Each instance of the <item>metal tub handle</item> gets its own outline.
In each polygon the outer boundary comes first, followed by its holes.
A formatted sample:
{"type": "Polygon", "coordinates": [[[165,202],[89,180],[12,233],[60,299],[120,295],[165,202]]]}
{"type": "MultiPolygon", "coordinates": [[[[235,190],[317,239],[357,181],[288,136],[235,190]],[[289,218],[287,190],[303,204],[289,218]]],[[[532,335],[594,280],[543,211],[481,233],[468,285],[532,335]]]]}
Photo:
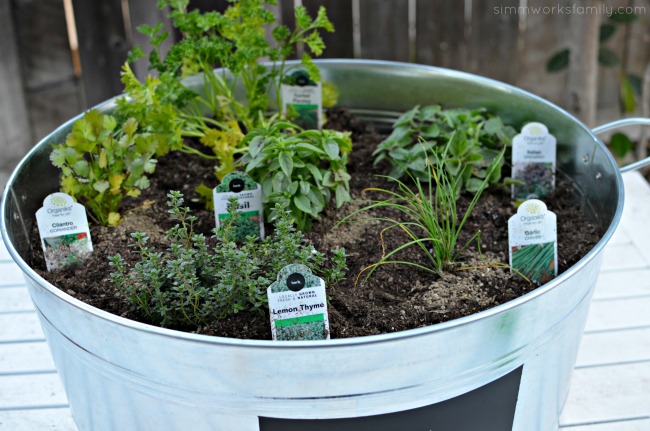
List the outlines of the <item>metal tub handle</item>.
{"type": "MultiPolygon", "coordinates": [[[[622,127],[634,125],[646,125],[650,126],[650,118],[643,118],[640,117],[636,118],[628,118],[615,121],[597,127],[591,130],[593,133],[597,135],[604,132],[622,127]]],[[[623,173],[641,168],[650,165],[650,157],[646,158],[620,168],[620,172],[623,173]]]]}

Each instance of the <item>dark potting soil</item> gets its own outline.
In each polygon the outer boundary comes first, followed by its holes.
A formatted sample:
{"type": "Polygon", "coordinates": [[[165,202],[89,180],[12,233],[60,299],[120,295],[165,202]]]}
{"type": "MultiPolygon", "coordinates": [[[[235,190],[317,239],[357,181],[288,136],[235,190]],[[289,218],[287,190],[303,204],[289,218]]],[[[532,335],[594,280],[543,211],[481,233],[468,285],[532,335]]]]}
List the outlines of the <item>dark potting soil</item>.
{"type": "MultiPolygon", "coordinates": [[[[389,172],[388,164],[373,165],[372,151],[385,136],[371,125],[353,118],[345,109],[333,109],[328,114],[327,128],[351,131],[354,145],[348,168],[352,178],[350,185],[353,201],[339,209],[331,202],[311,231],[304,235],[321,252],[341,247],[346,249],[349,269],[346,280],[334,286],[328,286],[331,338],[342,338],[387,333],[430,325],[469,315],[505,303],[537,288],[504,267],[508,262],[507,220],[515,212],[509,189],[504,186],[492,186],[486,190],[465,226],[458,245],[465,244],[474,233],[480,231],[480,249],[475,240],[457,259],[464,264],[458,269],[439,275],[405,265],[383,265],[367,281],[362,275],[356,285],[357,274],[364,268],[379,261],[383,255],[380,232],[385,225],[377,221],[359,221],[336,226],[337,222],[363,205],[361,198],[381,198],[378,194],[362,193],[368,187],[391,187],[391,183],[377,176],[389,172]]],[[[125,220],[115,229],[94,225],[90,229],[95,252],[84,262],[51,272],[46,271],[38,234],[35,229],[31,247],[31,266],[44,278],[67,293],[93,306],[130,319],[148,322],[122,300],[110,281],[111,268],[108,264],[108,257],[120,252],[128,261],[130,232],[143,231],[155,242],[164,243],[164,232],[175,224],[167,212],[166,195],[169,190],[180,190],[198,218],[197,230],[209,236],[214,226],[214,214],[197,202],[188,202],[195,196],[194,189],[203,182],[211,188],[217,185],[211,161],[183,154],[170,154],[160,159],[150,187],[135,199],[126,199],[121,210],[125,220]]],[[[559,175],[556,190],[544,200],[550,210],[556,212],[558,223],[558,272],[564,272],[592,249],[603,233],[578,210],[580,197],[569,180],[559,175]]],[[[241,312],[231,318],[194,330],[202,334],[248,339],[271,339],[268,315],[241,312]]],[[[417,246],[399,252],[398,259],[427,265],[426,258],[417,246]]],[[[384,235],[385,250],[391,250],[409,239],[395,228],[384,235]]],[[[463,195],[458,202],[462,215],[472,197],[463,195]]],[[[362,217],[394,216],[398,214],[377,210],[362,217]]]]}

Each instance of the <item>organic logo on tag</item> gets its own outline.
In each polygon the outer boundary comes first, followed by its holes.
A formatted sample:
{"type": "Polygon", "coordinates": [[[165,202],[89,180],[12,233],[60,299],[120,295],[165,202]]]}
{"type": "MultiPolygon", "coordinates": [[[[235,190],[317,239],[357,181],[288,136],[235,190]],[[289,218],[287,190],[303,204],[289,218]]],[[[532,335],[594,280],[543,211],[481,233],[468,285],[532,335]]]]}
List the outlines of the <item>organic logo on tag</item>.
{"type": "Polygon", "coordinates": [[[54,195],[51,195],[50,202],[55,206],[62,207],[66,205],[67,201],[65,197],[54,195]]]}
{"type": "Polygon", "coordinates": [[[534,215],[539,214],[541,210],[541,208],[538,204],[531,202],[524,206],[524,210],[528,212],[529,214],[534,215]]]}
{"type": "Polygon", "coordinates": [[[546,129],[542,127],[540,127],[540,124],[534,123],[529,125],[527,130],[529,134],[534,135],[542,135],[548,133],[546,129]]]}

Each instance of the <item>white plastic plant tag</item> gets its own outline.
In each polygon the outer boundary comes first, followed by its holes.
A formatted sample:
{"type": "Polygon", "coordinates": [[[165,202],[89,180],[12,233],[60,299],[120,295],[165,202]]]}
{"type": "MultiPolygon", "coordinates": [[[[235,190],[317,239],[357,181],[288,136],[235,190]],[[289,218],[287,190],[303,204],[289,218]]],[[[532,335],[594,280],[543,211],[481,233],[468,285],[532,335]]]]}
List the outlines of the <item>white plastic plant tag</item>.
{"type": "Polygon", "coordinates": [[[311,80],[306,70],[298,69],[288,74],[281,86],[282,108],[282,113],[292,119],[294,123],[305,129],[322,129],[323,110],[322,101],[322,85],[311,80]]]}
{"type": "Polygon", "coordinates": [[[510,265],[512,269],[518,271],[533,282],[542,285],[557,276],[557,238],[556,215],[548,210],[544,202],[534,199],[523,202],[519,207],[517,213],[510,218],[508,222],[509,248],[510,265]]]}
{"type": "Polygon", "coordinates": [[[330,338],[326,296],[324,280],[314,275],[308,267],[298,264],[291,264],[284,267],[278,274],[277,279],[267,290],[273,340],[321,340],[330,338]]]}
{"type": "Polygon", "coordinates": [[[213,192],[216,224],[218,229],[222,223],[230,218],[227,208],[230,197],[236,197],[239,203],[238,207],[238,211],[242,216],[233,230],[233,239],[240,242],[245,241],[247,236],[253,236],[262,240],[265,236],[263,215],[262,194],[261,186],[253,181],[247,174],[240,172],[233,172],[226,175],[223,179],[221,184],[215,188],[213,192]]]}
{"type": "Polygon", "coordinates": [[[41,208],[35,213],[48,272],[82,260],[89,256],[93,249],[85,207],[75,202],[71,196],[63,193],[53,193],[46,197],[41,208]]]}
{"type": "Polygon", "coordinates": [[[512,197],[515,202],[520,202],[529,199],[536,199],[548,195],[555,187],[556,155],[556,138],[548,132],[548,128],[543,123],[533,122],[524,126],[521,132],[512,139],[512,178],[522,184],[513,184],[512,189],[512,197]]]}

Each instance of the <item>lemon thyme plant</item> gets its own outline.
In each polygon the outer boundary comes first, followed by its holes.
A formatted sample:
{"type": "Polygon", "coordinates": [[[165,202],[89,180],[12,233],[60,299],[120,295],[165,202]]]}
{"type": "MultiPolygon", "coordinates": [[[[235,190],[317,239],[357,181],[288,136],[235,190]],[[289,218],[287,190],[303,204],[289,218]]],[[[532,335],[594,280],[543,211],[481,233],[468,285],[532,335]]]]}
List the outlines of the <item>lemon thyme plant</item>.
{"type": "Polygon", "coordinates": [[[483,179],[466,210],[461,216],[457,203],[460,178],[456,177],[449,168],[448,159],[454,139],[453,134],[441,155],[431,150],[423,155],[427,177],[423,181],[405,168],[404,173],[416,184],[414,190],[401,180],[388,176],[387,178],[395,183],[397,187],[396,191],[379,188],[366,189],[389,196],[382,200],[371,200],[369,205],[354,212],[340,222],[353,218],[357,215],[376,208],[389,208],[395,210],[402,215],[403,219],[380,217],[371,219],[387,222],[388,226],[381,231],[380,236],[383,246],[383,236],[385,232],[397,228],[406,233],[408,240],[403,244],[384,254],[381,260],[363,269],[358,276],[367,271],[366,280],[381,265],[392,264],[409,265],[438,274],[455,268],[457,256],[474,240],[478,238],[481,232],[477,232],[457,251],[458,238],[466,222],[495,171],[502,165],[505,148],[502,148],[492,160],[483,179]],[[402,250],[412,246],[419,246],[429,262],[428,266],[408,261],[397,260],[393,257],[402,250]]]}
{"type": "Polygon", "coordinates": [[[138,196],[141,190],[149,187],[149,181],[145,174],[151,174],[155,170],[156,162],[155,156],[161,151],[161,141],[156,134],[138,133],[138,122],[131,117],[119,127],[115,118],[109,115],[104,115],[96,110],[90,110],[79,120],[74,123],[72,130],[63,144],[55,145],[50,157],[51,162],[62,171],[60,179],[61,191],[70,195],[90,210],[89,215],[94,221],[103,225],[116,226],[121,218],[118,212],[119,205],[125,196],[138,196]]]}
{"type": "Polygon", "coordinates": [[[349,186],[350,176],[347,171],[348,154],[353,149],[349,133],[344,133],[331,130],[303,130],[291,123],[278,121],[268,121],[262,126],[250,132],[243,141],[249,149],[244,158],[245,170],[255,181],[261,184],[264,202],[270,210],[270,217],[277,216],[277,207],[292,213],[299,230],[311,230],[312,220],[319,219],[319,215],[334,195],[337,208],[350,200],[349,186]]]}
{"type": "Polygon", "coordinates": [[[134,251],[137,262],[131,266],[121,255],[112,256],[109,263],[114,269],[111,278],[123,296],[137,312],[143,315],[153,324],[181,329],[196,328],[218,321],[241,311],[263,312],[267,306],[266,289],[275,279],[278,272],[289,263],[299,263],[307,266],[323,278],[329,286],[343,279],[346,268],[345,250],[341,249],[332,251],[332,255],[328,258],[303,240],[301,232],[295,230],[290,213],[276,207],[275,234],[257,242],[251,235],[243,244],[237,244],[233,239],[233,228],[241,216],[237,211],[237,198],[232,198],[229,203],[230,219],[214,232],[215,245],[211,246],[205,236],[194,232],[193,225],[196,219],[183,204],[183,196],[176,190],[168,194],[169,213],[178,221],[165,235],[170,244],[166,250],[158,251],[148,244],[148,239],[144,233],[132,233],[134,251]]]}
{"type": "Polygon", "coordinates": [[[454,177],[458,195],[463,191],[477,192],[487,177],[489,183],[497,183],[501,178],[501,169],[503,161],[488,173],[493,160],[497,157],[501,149],[510,144],[512,137],[517,133],[511,126],[505,126],[500,118],[487,113],[485,109],[443,109],[437,105],[423,107],[417,106],[405,113],[395,121],[392,132],[378,147],[374,152],[376,164],[386,159],[393,165],[389,176],[395,178],[403,178],[408,170],[410,175],[425,181],[431,178],[427,160],[432,151],[443,157],[447,170],[454,177]]]}

